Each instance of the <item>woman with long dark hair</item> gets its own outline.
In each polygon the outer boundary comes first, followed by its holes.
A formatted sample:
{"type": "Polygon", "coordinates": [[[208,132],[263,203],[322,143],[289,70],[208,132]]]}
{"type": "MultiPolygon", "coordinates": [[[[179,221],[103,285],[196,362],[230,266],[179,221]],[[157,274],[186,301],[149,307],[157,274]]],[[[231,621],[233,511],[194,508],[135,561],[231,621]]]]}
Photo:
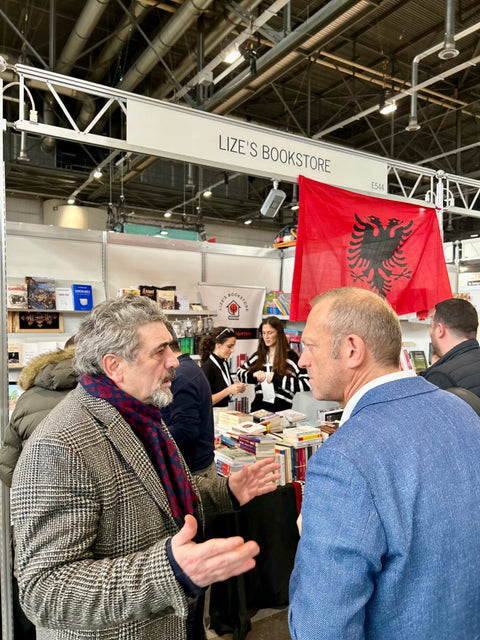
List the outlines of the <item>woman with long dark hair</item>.
{"type": "Polygon", "coordinates": [[[307,371],[298,366],[298,354],[290,348],[285,334],[282,322],[274,316],[270,316],[262,321],[259,330],[259,339],[257,351],[237,370],[237,376],[239,380],[246,383],[255,384],[255,396],[251,408],[252,412],[261,409],[265,409],[274,412],[292,408],[294,393],[311,390],[307,371]]]}
{"type": "Polygon", "coordinates": [[[234,329],[227,327],[216,327],[210,335],[205,336],[200,343],[199,349],[201,358],[202,368],[210,384],[212,392],[212,404],[219,407],[226,407],[231,399],[231,396],[244,392],[246,388],[246,384],[239,382],[234,382],[229,369],[228,360],[232,353],[236,342],[236,334],[234,329]]]}

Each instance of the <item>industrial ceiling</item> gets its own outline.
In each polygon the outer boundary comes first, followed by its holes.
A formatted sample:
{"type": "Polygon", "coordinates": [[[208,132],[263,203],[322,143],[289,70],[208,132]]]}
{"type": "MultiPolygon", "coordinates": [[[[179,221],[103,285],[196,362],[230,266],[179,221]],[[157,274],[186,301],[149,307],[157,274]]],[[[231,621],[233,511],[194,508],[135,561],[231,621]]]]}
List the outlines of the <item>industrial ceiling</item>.
{"type": "MultiPolygon", "coordinates": [[[[480,3],[476,0],[146,0],[130,2],[126,0],[3,0],[0,9],[0,53],[11,66],[20,63],[230,117],[388,158],[474,179],[480,179],[480,78],[476,64],[480,54],[480,3]],[[378,109],[381,98],[395,98],[397,110],[383,116],[378,109]],[[223,60],[232,50],[241,55],[232,65],[223,60]],[[411,99],[411,86],[419,87],[411,99]]],[[[273,184],[266,179],[133,154],[122,155],[107,163],[108,150],[65,141],[22,136],[9,125],[5,134],[7,195],[66,199],[83,184],[76,202],[111,209],[125,221],[158,225],[167,211],[173,211],[169,226],[199,227],[206,221],[240,224],[252,219],[252,225],[277,230],[297,222],[290,205],[298,199],[295,185],[281,184],[288,195],[278,216],[272,220],[260,215],[260,208],[273,184]],[[105,165],[100,181],[86,180],[101,162],[105,165]],[[203,197],[204,188],[211,187],[212,196],[203,197]]],[[[479,219],[455,214],[444,217],[444,240],[462,239],[480,231],[479,219]]],[[[33,87],[40,121],[50,124],[61,123],[65,113],[33,87]]],[[[101,132],[113,136],[123,125],[119,110],[100,120],[101,132]]],[[[80,126],[86,126],[92,117],[87,104],[71,99],[69,104],[80,126]]],[[[4,91],[7,123],[16,120],[15,88],[4,91]]],[[[2,74],[6,83],[12,80],[10,71],[2,74]]]]}

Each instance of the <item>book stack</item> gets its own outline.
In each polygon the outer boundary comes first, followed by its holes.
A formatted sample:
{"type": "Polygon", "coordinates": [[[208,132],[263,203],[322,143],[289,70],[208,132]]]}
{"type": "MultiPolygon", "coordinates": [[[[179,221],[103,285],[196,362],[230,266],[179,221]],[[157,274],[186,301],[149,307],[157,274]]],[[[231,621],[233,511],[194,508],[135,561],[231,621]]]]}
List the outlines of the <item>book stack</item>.
{"type": "Polygon", "coordinates": [[[250,421],[246,421],[230,427],[228,433],[233,434],[240,434],[249,435],[264,434],[266,431],[266,426],[260,423],[254,423],[250,421]]]}
{"type": "Polygon", "coordinates": [[[251,414],[254,422],[264,425],[267,432],[279,432],[283,429],[282,421],[282,417],[275,413],[270,413],[269,411],[261,409],[261,410],[256,411],[251,414]]]}
{"type": "Polygon", "coordinates": [[[290,349],[294,351],[299,355],[302,353],[301,332],[296,330],[288,329],[284,329],[285,335],[289,343],[290,349]]]}
{"type": "Polygon", "coordinates": [[[236,410],[242,413],[247,414],[248,413],[249,405],[249,399],[245,396],[238,398],[235,399],[235,410],[236,410]]]}
{"type": "Polygon", "coordinates": [[[275,447],[278,440],[268,435],[248,435],[238,434],[238,444],[241,449],[255,455],[256,460],[275,457],[275,447]]]}
{"type": "Polygon", "coordinates": [[[323,440],[322,432],[320,426],[315,427],[308,425],[292,427],[283,430],[283,442],[286,444],[291,444],[298,448],[302,448],[308,446],[322,444],[323,440]]]}
{"type": "Polygon", "coordinates": [[[299,422],[307,418],[306,414],[292,409],[288,409],[277,412],[277,415],[281,416],[282,422],[283,427],[295,426],[299,422]]]}
{"type": "Polygon", "coordinates": [[[293,451],[293,447],[279,443],[275,443],[275,460],[280,466],[279,472],[280,474],[279,485],[282,486],[294,480],[294,472],[292,460],[293,451]]]}
{"type": "Polygon", "coordinates": [[[283,435],[284,439],[283,444],[291,447],[292,470],[293,480],[305,481],[306,469],[308,460],[323,442],[323,436],[320,428],[306,425],[302,427],[298,426],[288,428],[283,431],[283,435]]]}
{"type": "Polygon", "coordinates": [[[244,464],[250,465],[256,462],[255,455],[239,448],[220,448],[215,451],[215,462],[218,475],[225,477],[229,476],[233,473],[242,469],[244,464]]]}
{"type": "Polygon", "coordinates": [[[277,315],[288,316],[290,311],[290,299],[289,294],[286,294],[282,291],[270,291],[266,293],[264,305],[264,314],[269,315],[277,315]]]}
{"type": "Polygon", "coordinates": [[[251,422],[249,414],[243,413],[239,411],[231,410],[222,410],[218,412],[218,416],[216,425],[219,431],[229,430],[231,427],[236,426],[243,422],[251,422]]]}

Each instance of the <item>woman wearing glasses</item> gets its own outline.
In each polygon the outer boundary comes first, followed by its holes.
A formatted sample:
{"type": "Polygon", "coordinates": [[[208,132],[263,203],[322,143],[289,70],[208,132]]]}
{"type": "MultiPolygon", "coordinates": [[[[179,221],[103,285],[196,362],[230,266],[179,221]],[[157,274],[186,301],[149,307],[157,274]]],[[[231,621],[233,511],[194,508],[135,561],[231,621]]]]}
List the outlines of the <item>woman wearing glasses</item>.
{"type": "Polygon", "coordinates": [[[201,366],[210,384],[212,395],[212,405],[220,407],[227,407],[232,396],[244,392],[247,385],[242,382],[234,382],[229,369],[228,361],[233,351],[236,341],[236,334],[234,329],[226,327],[216,327],[213,332],[202,339],[199,347],[202,365],[201,366]]]}
{"type": "Polygon", "coordinates": [[[310,390],[310,386],[307,370],[298,366],[298,356],[296,352],[290,349],[284,330],[282,322],[274,316],[270,316],[263,320],[259,330],[260,334],[257,351],[237,370],[237,377],[242,382],[255,384],[255,396],[251,408],[252,412],[262,409],[274,412],[291,409],[295,393],[310,390]]]}

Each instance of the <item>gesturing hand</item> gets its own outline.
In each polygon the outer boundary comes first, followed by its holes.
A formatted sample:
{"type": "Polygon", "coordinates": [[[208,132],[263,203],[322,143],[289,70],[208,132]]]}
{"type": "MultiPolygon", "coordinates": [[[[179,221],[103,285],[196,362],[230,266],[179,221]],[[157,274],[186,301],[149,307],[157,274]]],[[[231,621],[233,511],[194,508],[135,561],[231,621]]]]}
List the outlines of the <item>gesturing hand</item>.
{"type": "Polygon", "coordinates": [[[172,537],[171,548],[174,558],[186,575],[199,587],[205,587],[215,582],[222,581],[230,577],[239,575],[255,567],[254,557],[259,554],[259,545],[253,541],[244,542],[243,538],[237,537],[212,539],[198,544],[192,541],[197,531],[197,520],[192,516],[187,514],[183,528],[176,535],[172,537]]]}
{"type": "Polygon", "coordinates": [[[240,505],[243,505],[253,498],[260,495],[274,491],[276,488],[275,482],[280,478],[280,474],[274,472],[281,467],[278,463],[275,463],[274,458],[268,458],[249,465],[244,464],[241,470],[230,475],[228,479],[228,486],[237,499],[240,505]]]}

